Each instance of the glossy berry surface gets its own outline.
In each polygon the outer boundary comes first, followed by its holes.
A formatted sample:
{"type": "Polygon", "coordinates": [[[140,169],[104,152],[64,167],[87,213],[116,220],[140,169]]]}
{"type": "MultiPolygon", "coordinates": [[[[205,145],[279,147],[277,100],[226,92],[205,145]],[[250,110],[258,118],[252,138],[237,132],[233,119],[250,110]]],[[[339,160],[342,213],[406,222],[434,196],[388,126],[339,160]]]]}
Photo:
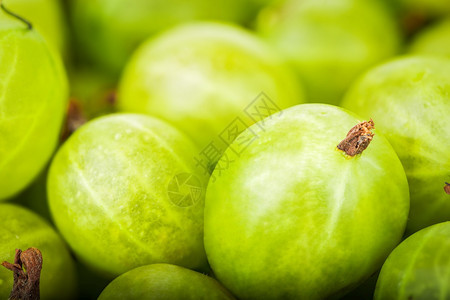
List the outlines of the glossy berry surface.
{"type": "Polygon", "coordinates": [[[392,148],[380,132],[373,128],[373,139],[362,153],[350,157],[336,147],[352,127],[359,123],[358,118],[347,111],[337,107],[321,104],[304,104],[287,109],[265,121],[252,126],[242,134],[246,141],[253,140],[238,156],[233,155],[233,147],[238,147],[238,142],[233,143],[224,155],[234,160],[226,169],[215,169],[212,175],[217,180],[209,182],[205,203],[205,247],[208,259],[217,278],[236,296],[243,299],[322,299],[333,296],[341,296],[366,279],[381,266],[384,260],[401,239],[406,224],[409,206],[408,186],[405,174],[399,159],[392,148]]]}
{"type": "Polygon", "coordinates": [[[25,188],[44,167],[57,145],[68,94],[66,78],[60,59],[49,48],[42,37],[33,29],[28,29],[26,25],[20,21],[7,15],[0,10],[0,139],[0,201],[11,197],[25,188]]]}
{"type": "Polygon", "coordinates": [[[91,267],[108,276],[112,277],[142,265],[154,263],[171,263],[191,268],[203,268],[207,264],[203,247],[203,219],[204,191],[206,180],[201,173],[197,175],[193,157],[196,153],[196,149],[188,138],[177,130],[164,122],[144,115],[126,114],[113,114],[92,121],[79,128],[58,151],[50,168],[47,187],[51,213],[59,230],[79,259],[91,267]]]}
{"type": "Polygon", "coordinates": [[[377,282],[375,297],[376,300],[411,299],[441,300],[448,299],[450,295],[449,287],[450,283],[450,261],[447,254],[450,252],[450,222],[444,222],[426,228],[410,236],[397,247],[389,256],[383,266],[377,282]]]}
{"type": "Polygon", "coordinates": [[[208,0],[192,0],[188,1],[180,0],[134,0],[131,6],[129,2],[121,0],[70,0],[70,6],[71,18],[78,44],[78,50],[93,64],[100,67],[109,72],[118,75],[134,50],[144,40],[160,32],[178,24],[198,20],[218,20],[244,23],[256,14],[256,10],[269,0],[221,0],[212,2],[208,0]]]}
{"type": "Polygon", "coordinates": [[[214,23],[197,23],[177,27],[161,35],[157,38],[148,40],[137,51],[131,59],[120,82],[118,97],[118,109],[124,111],[150,114],[168,121],[189,135],[200,147],[205,147],[222,133],[237,118],[249,125],[278,110],[303,102],[301,87],[293,74],[270,47],[253,34],[237,26],[214,23]]]}
{"type": "Polygon", "coordinates": [[[450,16],[425,29],[417,34],[411,44],[409,48],[409,52],[415,54],[442,56],[450,58],[450,16]]]}
{"type": "Polygon", "coordinates": [[[450,178],[450,128],[448,124],[450,113],[450,60],[445,58],[419,57],[404,57],[381,65],[369,71],[356,82],[349,91],[341,105],[366,118],[373,118],[380,132],[384,134],[398,154],[407,175],[410,189],[411,201],[411,209],[408,224],[409,233],[439,222],[450,220],[450,196],[446,194],[443,188],[450,178]]]}
{"type": "Polygon", "coordinates": [[[343,94],[355,78],[369,67],[396,54],[399,48],[401,37],[393,17],[381,1],[371,0],[366,1],[352,0],[329,1],[325,0],[278,1],[261,12],[258,21],[258,31],[270,44],[277,48],[280,52],[295,68],[305,86],[307,101],[312,102],[338,104],[343,94]]]}
{"type": "Polygon", "coordinates": [[[117,299],[143,299],[166,300],[178,299],[197,300],[230,300],[235,298],[227,291],[214,279],[205,275],[175,265],[163,264],[155,264],[140,267],[123,274],[110,283],[99,296],[98,300],[117,299]]]}

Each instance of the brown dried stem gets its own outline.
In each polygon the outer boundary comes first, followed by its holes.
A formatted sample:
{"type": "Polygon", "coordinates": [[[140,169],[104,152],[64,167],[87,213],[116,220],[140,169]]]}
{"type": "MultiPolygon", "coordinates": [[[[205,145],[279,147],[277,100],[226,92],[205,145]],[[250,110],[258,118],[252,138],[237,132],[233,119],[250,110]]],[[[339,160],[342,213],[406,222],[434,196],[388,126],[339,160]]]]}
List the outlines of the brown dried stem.
{"type": "Polygon", "coordinates": [[[41,251],[36,248],[30,248],[23,252],[17,248],[13,264],[5,261],[2,265],[13,272],[14,280],[14,284],[10,295],[9,300],[40,300],[40,290],[39,286],[40,282],[40,275],[43,261],[41,251]]]}
{"type": "Polygon", "coordinates": [[[372,119],[368,120],[370,121],[365,121],[358,124],[351,128],[347,135],[337,146],[337,148],[343,151],[348,155],[352,157],[363,152],[369,145],[373,138],[374,134],[370,130],[374,128],[374,123],[372,119]]]}

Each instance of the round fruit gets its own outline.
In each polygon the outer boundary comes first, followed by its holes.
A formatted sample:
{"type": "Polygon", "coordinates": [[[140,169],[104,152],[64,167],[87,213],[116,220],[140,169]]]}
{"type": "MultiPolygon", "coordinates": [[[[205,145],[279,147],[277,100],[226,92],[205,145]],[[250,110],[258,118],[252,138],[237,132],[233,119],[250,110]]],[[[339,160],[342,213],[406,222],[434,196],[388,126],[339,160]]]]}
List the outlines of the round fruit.
{"type": "Polygon", "coordinates": [[[6,14],[0,10],[0,139],[0,200],[10,197],[24,189],[43,168],[57,145],[59,135],[65,108],[67,95],[67,86],[65,74],[60,61],[49,49],[41,36],[33,29],[28,29],[24,23],[6,14]]]}
{"type": "Polygon", "coordinates": [[[64,15],[61,1],[57,0],[3,0],[4,5],[10,10],[31,22],[32,24],[54,49],[59,50],[61,54],[65,54],[67,46],[66,36],[67,30],[65,22],[63,18],[64,15]]]}
{"type": "MultiPolygon", "coordinates": [[[[37,215],[26,209],[16,205],[6,204],[0,204],[0,263],[4,261],[13,263],[15,254],[15,249],[20,249],[24,251],[31,247],[37,248],[41,251],[43,258],[43,264],[40,281],[40,290],[42,299],[71,299],[75,297],[76,293],[76,285],[75,266],[69,253],[63,241],[48,223],[37,215]]],[[[8,299],[13,286],[13,273],[0,265],[0,299],[8,299]]]]}
{"type": "Polygon", "coordinates": [[[99,65],[105,69],[118,74],[135,48],[144,40],[150,36],[174,25],[194,20],[210,20],[214,19],[238,22],[246,22],[267,0],[224,0],[220,1],[198,0],[185,1],[181,0],[134,0],[131,6],[128,1],[118,0],[71,0],[72,21],[76,36],[81,46],[79,50],[83,52],[94,64],[99,65]]]}
{"type": "Polygon", "coordinates": [[[370,117],[374,119],[379,130],[384,134],[398,154],[404,166],[409,183],[411,200],[411,209],[407,227],[407,231],[411,233],[430,225],[440,222],[450,220],[450,197],[443,189],[446,181],[450,181],[450,156],[448,152],[450,148],[450,128],[448,122],[450,114],[450,59],[442,58],[406,57],[385,64],[372,69],[355,83],[346,96],[342,105],[366,118],[370,117]]]}
{"type": "Polygon", "coordinates": [[[110,276],[116,276],[138,266],[154,263],[171,263],[191,268],[202,268],[207,264],[203,246],[203,217],[204,195],[203,191],[207,179],[195,174],[195,163],[192,157],[198,152],[191,141],[174,128],[159,120],[143,115],[117,114],[103,117],[92,121],[79,128],[58,151],[50,167],[48,182],[48,194],[51,213],[58,228],[80,260],[95,269],[110,276]]]}
{"type": "Polygon", "coordinates": [[[447,18],[425,29],[416,36],[412,43],[410,47],[410,52],[417,54],[425,54],[445,56],[450,58],[450,18],[447,18]]]}
{"type": "Polygon", "coordinates": [[[382,268],[377,284],[375,295],[375,300],[414,299],[440,299],[444,300],[449,298],[450,273],[450,261],[448,257],[450,250],[450,222],[445,222],[428,227],[414,234],[401,243],[389,256],[382,268]]]}
{"type": "Polygon", "coordinates": [[[345,91],[355,77],[367,68],[395,54],[398,50],[400,37],[392,17],[380,1],[372,0],[367,1],[351,0],[332,1],[322,0],[288,0],[278,2],[262,11],[259,18],[258,27],[259,32],[273,45],[295,66],[305,85],[308,100],[314,102],[320,102],[337,104],[345,91]]]}
{"type": "Polygon", "coordinates": [[[337,145],[358,122],[357,118],[342,108],[321,104],[304,104],[287,109],[269,119],[264,120],[264,124],[257,123],[241,134],[244,141],[257,134],[250,145],[237,156],[233,156],[233,148],[239,145],[237,141],[223,154],[234,159],[226,168],[216,168],[212,176],[217,180],[209,182],[205,205],[205,249],[212,268],[219,281],[240,299],[321,299],[340,296],[361,283],[380,267],[389,253],[401,239],[407,220],[409,204],[407,180],[401,164],[393,149],[381,134],[374,130],[371,134],[372,122],[365,122],[358,125],[365,129],[365,133],[356,139],[367,146],[364,140],[372,140],[363,152],[352,157],[337,149],[337,145]],[[263,125],[264,130],[256,131],[263,125]]]}
{"type": "Polygon", "coordinates": [[[207,276],[178,266],[166,264],[156,264],[140,267],[132,270],[118,277],[107,286],[99,296],[98,300],[107,299],[149,299],[166,300],[180,299],[205,300],[234,299],[232,295],[227,291],[215,280],[207,276]]]}
{"type": "Polygon", "coordinates": [[[212,23],[199,23],[180,26],[143,44],[134,55],[126,69],[119,88],[118,103],[119,110],[152,114],[168,121],[184,131],[202,147],[211,142],[235,120],[250,124],[275,111],[303,102],[295,77],[282,63],[266,44],[250,33],[236,26],[212,23]]]}

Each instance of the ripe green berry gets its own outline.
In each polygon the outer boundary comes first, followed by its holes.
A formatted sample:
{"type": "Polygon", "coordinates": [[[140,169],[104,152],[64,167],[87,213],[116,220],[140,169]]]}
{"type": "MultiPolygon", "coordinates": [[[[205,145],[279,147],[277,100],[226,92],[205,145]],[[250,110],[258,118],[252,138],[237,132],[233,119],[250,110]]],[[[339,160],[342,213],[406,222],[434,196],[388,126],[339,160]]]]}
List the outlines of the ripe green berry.
{"type": "Polygon", "coordinates": [[[410,236],[392,251],[382,268],[377,283],[374,299],[378,300],[411,299],[443,300],[449,298],[450,272],[450,261],[448,257],[450,250],[450,222],[444,222],[426,228],[410,236]]]}
{"type": "Polygon", "coordinates": [[[0,85],[0,200],[10,197],[24,189],[44,167],[56,147],[64,114],[68,92],[66,78],[60,59],[50,50],[42,37],[33,29],[28,29],[24,23],[6,14],[0,10],[0,76],[1,80],[0,85]]]}
{"type": "Polygon", "coordinates": [[[235,298],[227,291],[214,279],[205,275],[174,265],[164,264],[156,264],[139,267],[123,274],[110,283],[99,296],[99,300],[141,299],[168,300],[180,299],[193,300],[231,300],[235,298]]]}
{"type": "Polygon", "coordinates": [[[338,1],[318,0],[289,0],[276,2],[261,12],[258,24],[258,30],[264,38],[277,48],[280,52],[296,69],[304,84],[308,101],[324,103],[338,104],[347,88],[358,75],[369,67],[396,54],[399,49],[400,41],[400,35],[394,19],[384,5],[383,1],[373,0],[362,1],[358,0],[342,0],[338,1]]]}
{"type": "Polygon", "coordinates": [[[132,5],[122,0],[70,0],[70,6],[71,18],[79,47],[78,51],[84,54],[94,65],[99,66],[111,73],[118,75],[131,54],[142,41],[162,31],[179,24],[197,20],[218,20],[236,22],[248,22],[256,13],[257,9],[269,0],[222,0],[218,1],[202,0],[134,0],[132,5]]]}
{"type": "Polygon", "coordinates": [[[411,200],[411,207],[407,230],[411,233],[430,225],[440,222],[450,220],[450,197],[443,189],[445,182],[450,182],[450,128],[448,124],[450,113],[450,59],[435,57],[423,57],[417,56],[400,58],[381,65],[369,71],[357,81],[352,86],[344,99],[342,106],[366,118],[373,118],[379,131],[385,135],[397,153],[405,169],[409,184],[411,200]]]}
{"type": "Polygon", "coordinates": [[[193,157],[198,151],[189,139],[176,129],[162,121],[145,115],[125,114],[113,114],[90,121],[78,129],[59,150],[51,164],[48,180],[48,194],[51,213],[57,227],[79,259],[94,269],[111,277],[119,275],[131,269],[142,265],[154,263],[171,263],[191,268],[201,269],[207,265],[203,245],[203,216],[204,194],[207,178],[197,173],[193,157]]]}
{"type": "MultiPolygon", "coordinates": [[[[205,249],[212,269],[220,282],[240,299],[322,299],[341,296],[365,280],[379,268],[389,253],[401,239],[407,220],[409,205],[408,186],[404,170],[396,154],[385,138],[366,121],[364,129],[372,129],[374,133],[366,132],[354,140],[371,140],[363,152],[352,157],[337,149],[337,145],[358,122],[357,117],[340,108],[322,104],[305,104],[295,106],[252,126],[237,139],[224,154],[234,161],[226,168],[216,168],[211,176],[217,180],[209,182],[205,203],[205,249]],[[242,140],[251,141],[237,157],[233,152],[242,140]]],[[[347,145],[354,145],[351,138],[347,145]]]]}
{"type": "Polygon", "coordinates": [[[414,54],[433,55],[446,56],[444,57],[450,58],[450,17],[442,20],[426,28],[415,36],[410,46],[409,52],[414,54]]]}
{"type": "Polygon", "coordinates": [[[177,27],[143,44],[132,57],[121,80],[118,95],[118,107],[121,111],[145,113],[159,117],[171,123],[186,133],[201,147],[205,147],[238,118],[250,125],[278,110],[304,102],[302,92],[295,75],[287,68],[276,53],[266,44],[256,36],[240,27],[216,23],[197,23],[177,27]]]}

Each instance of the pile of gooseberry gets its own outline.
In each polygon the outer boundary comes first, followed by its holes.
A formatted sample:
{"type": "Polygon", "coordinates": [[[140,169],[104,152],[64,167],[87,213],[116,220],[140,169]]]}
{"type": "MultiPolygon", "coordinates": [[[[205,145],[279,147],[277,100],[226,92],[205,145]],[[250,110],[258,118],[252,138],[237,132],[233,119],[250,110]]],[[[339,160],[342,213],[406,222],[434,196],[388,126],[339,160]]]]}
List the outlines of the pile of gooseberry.
{"type": "Polygon", "coordinates": [[[26,299],[442,299],[450,298],[450,13],[448,0],[365,0],[247,0],[243,1],[119,0],[0,0],[0,264],[0,299],[26,299]]]}

